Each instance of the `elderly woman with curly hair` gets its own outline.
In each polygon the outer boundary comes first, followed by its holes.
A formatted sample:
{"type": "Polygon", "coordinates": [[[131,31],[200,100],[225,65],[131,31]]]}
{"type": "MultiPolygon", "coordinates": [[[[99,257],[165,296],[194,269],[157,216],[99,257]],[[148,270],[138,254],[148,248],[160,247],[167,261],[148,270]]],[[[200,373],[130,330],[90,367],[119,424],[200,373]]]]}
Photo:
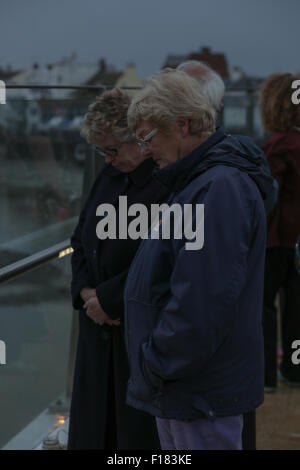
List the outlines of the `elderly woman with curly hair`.
{"type": "Polygon", "coordinates": [[[134,97],[128,112],[129,123],[141,144],[147,142],[148,150],[161,169],[155,177],[172,191],[168,205],[153,223],[147,239],[143,240],[130,268],[125,289],[125,307],[126,343],[130,366],[130,376],[127,393],[127,403],[156,417],[161,446],[165,450],[191,450],[242,449],[243,414],[254,409],[263,402],[263,341],[261,316],[262,308],[266,220],[263,200],[273,189],[273,180],[260,163],[263,154],[249,139],[241,140],[216,127],[214,111],[203,95],[197,81],[184,72],[167,70],[151,78],[145,88],[134,97]]]}
{"type": "Polygon", "coordinates": [[[70,418],[68,449],[145,449],[160,448],[153,419],[145,413],[132,409],[125,404],[126,385],[129,375],[129,370],[124,341],[123,308],[123,291],[129,267],[141,239],[106,237],[97,238],[96,227],[101,218],[96,215],[97,207],[101,204],[110,204],[114,207],[119,221],[119,195],[127,196],[127,205],[142,203],[147,206],[164,199],[169,192],[152,177],[155,162],[142,153],[127,125],[127,111],[131,99],[119,89],[103,92],[90,106],[83,123],[82,134],[88,142],[94,144],[98,153],[105,158],[105,163],[92,188],[80,216],[79,221],[71,240],[74,251],[72,255],[72,296],[74,309],[79,310],[79,333],[70,418]]]}
{"type": "Polygon", "coordinates": [[[268,230],[265,275],[264,308],[263,320],[265,344],[265,392],[271,392],[276,390],[277,382],[277,376],[291,385],[300,385],[300,367],[292,362],[291,357],[293,352],[292,345],[295,340],[300,340],[300,275],[296,270],[294,261],[296,240],[300,233],[300,106],[293,103],[292,95],[295,91],[292,87],[293,82],[300,79],[300,74],[282,73],[277,73],[266,79],[260,90],[260,106],[263,126],[265,130],[271,134],[262,147],[266,155],[272,175],[277,180],[279,187],[278,200],[268,218],[268,230]],[[281,315],[281,339],[283,354],[279,372],[277,375],[277,320],[275,299],[281,288],[284,300],[281,315]]]}

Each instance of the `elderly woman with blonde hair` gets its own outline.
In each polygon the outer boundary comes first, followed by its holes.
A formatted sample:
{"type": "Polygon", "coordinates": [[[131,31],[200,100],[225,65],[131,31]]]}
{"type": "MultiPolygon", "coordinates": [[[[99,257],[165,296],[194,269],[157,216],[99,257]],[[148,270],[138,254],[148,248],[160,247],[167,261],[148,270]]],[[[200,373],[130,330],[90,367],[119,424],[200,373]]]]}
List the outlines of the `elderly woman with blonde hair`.
{"type": "Polygon", "coordinates": [[[278,377],[292,386],[300,385],[300,366],[292,363],[293,342],[300,339],[300,276],[295,266],[295,245],[300,233],[300,105],[293,102],[293,84],[300,80],[300,74],[284,73],[276,73],[267,78],[262,84],[260,92],[260,107],[263,126],[265,130],[271,134],[262,147],[267,157],[271,172],[279,184],[278,200],[268,218],[268,227],[265,278],[263,322],[265,345],[265,392],[272,392],[276,391],[278,377]],[[277,375],[277,312],[275,300],[280,290],[284,300],[281,306],[281,341],[283,354],[279,370],[277,375]]]}
{"type": "Polygon", "coordinates": [[[72,255],[72,297],[74,309],[79,310],[79,334],[70,417],[69,440],[69,449],[150,449],[160,447],[153,418],[142,412],[132,409],[125,404],[126,385],[129,375],[128,362],[124,345],[123,302],[123,294],[128,270],[141,239],[119,238],[107,236],[98,238],[96,231],[97,224],[105,217],[96,215],[98,205],[109,204],[115,208],[117,219],[119,221],[120,209],[118,203],[120,195],[126,196],[128,205],[141,202],[148,207],[152,203],[163,201],[169,192],[159,183],[154,181],[152,174],[154,167],[153,160],[141,152],[127,125],[127,112],[130,100],[126,93],[118,89],[105,92],[91,104],[82,126],[82,134],[88,142],[94,145],[97,153],[105,159],[105,163],[96,179],[80,216],[79,221],[71,240],[74,251],[72,255]]]}
{"type": "Polygon", "coordinates": [[[143,90],[134,97],[128,112],[129,124],[146,154],[151,155],[161,168],[155,177],[172,192],[168,206],[152,226],[147,239],[143,240],[130,269],[125,290],[125,306],[126,344],[130,366],[130,378],[127,391],[127,403],[156,417],[162,449],[242,449],[243,414],[255,408],[263,402],[263,340],[261,320],[266,224],[263,199],[273,188],[273,181],[259,164],[261,151],[247,140],[242,142],[222,129],[215,129],[215,113],[204,97],[196,80],[183,72],[166,70],[151,78],[143,90]],[[174,229],[166,237],[165,223],[174,229]]]}

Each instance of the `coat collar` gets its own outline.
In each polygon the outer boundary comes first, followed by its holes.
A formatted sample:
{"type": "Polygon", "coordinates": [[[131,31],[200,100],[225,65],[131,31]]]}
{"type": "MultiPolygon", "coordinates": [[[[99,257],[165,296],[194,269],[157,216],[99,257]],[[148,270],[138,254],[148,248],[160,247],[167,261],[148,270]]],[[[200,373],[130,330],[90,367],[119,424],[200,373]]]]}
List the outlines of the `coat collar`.
{"type": "Polygon", "coordinates": [[[129,173],[124,173],[115,168],[110,164],[105,164],[106,166],[103,171],[106,174],[114,178],[122,177],[127,176],[135,186],[139,187],[143,187],[148,181],[151,177],[154,169],[156,165],[152,158],[148,158],[141,163],[135,170],[129,173]]]}
{"type": "Polygon", "coordinates": [[[219,127],[214,134],[209,137],[198,147],[181,159],[156,172],[155,174],[155,178],[174,192],[177,192],[184,185],[184,181],[191,175],[201,161],[204,160],[209,149],[224,139],[227,135],[222,127],[219,127]]]}

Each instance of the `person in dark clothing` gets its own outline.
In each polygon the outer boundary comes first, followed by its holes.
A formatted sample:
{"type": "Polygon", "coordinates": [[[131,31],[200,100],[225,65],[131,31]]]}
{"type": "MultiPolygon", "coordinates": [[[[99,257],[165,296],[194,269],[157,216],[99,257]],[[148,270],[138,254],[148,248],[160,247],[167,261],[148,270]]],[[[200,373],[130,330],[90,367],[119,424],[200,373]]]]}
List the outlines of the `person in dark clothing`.
{"type": "Polygon", "coordinates": [[[276,392],[277,382],[277,310],[275,304],[276,297],[281,289],[284,299],[284,307],[281,313],[281,339],[283,355],[280,367],[279,378],[293,385],[300,385],[300,366],[292,363],[293,345],[294,340],[300,339],[300,275],[295,268],[295,245],[300,232],[300,107],[292,102],[293,82],[300,79],[300,74],[282,73],[277,73],[266,79],[261,88],[260,95],[260,107],[263,126],[265,130],[271,134],[262,147],[266,155],[273,177],[277,180],[279,187],[278,201],[269,215],[268,220],[267,248],[266,255],[263,324],[265,343],[265,392],[276,392]]]}
{"type": "Polygon", "coordinates": [[[261,318],[262,309],[266,219],[263,200],[273,189],[273,179],[258,162],[263,155],[249,139],[242,141],[226,133],[220,127],[216,132],[214,115],[195,80],[183,72],[166,70],[151,79],[143,90],[135,96],[128,112],[129,123],[142,145],[146,146],[161,169],[155,177],[172,190],[168,208],[159,216],[141,245],[130,268],[125,289],[125,309],[126,343],[131,373],[127,391],[127,403],[156,417],[162,449],[242,449],[243,414],[258,407],[263,402],[263,340],[261,318]],[[187,225],[178,215],[170,224],[173,229],[184,226],[184,235],[178,236],[177,231],[169,238],[164,236],[164,229],[173,206],[179,210],[192,205],[187,225]],[[186,232],[187,227],[193,227],[194,237],[190,238],[186,232]],[[197,213],[204,204],[202,215],[197,213]]]}
{"type": "Polygon", "coordinates": [[[74,309],[79,310],[79,333],[70,416],[68,449],[159,449],[159,441],[154,419],[146,413],[134,409],[125,404],[126,386],[129,375],[129,368],[124,342],[123,305],[123,293],[128,269],[138,247],[140,240],[124,239],[98,239],[95,229],[101,218],[95,214],[100,204],[113,204],[118,217],[118,199],[120,195],[127,196],[128,204],[142,203],[148,206],[152,203],[165,199],[167,194],[166,189],[152,178],[154,166],[153,160],[142,154],[127,126],[127,111],[130,100],[127,94],[117,89],[104,92],[91,106],[83,122],[82,133],[88,142],[97,145],[96,150],[105,157],[106,161],[91,190],[71,240],[73,249],[72,260],[72,281],[71,290],[74,309]]]}

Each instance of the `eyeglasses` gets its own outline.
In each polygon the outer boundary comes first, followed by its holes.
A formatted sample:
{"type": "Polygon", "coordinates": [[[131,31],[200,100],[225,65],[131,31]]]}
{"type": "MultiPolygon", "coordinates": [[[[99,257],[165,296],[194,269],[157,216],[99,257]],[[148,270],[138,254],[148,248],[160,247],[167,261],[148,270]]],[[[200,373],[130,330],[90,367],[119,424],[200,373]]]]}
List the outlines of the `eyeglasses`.
{"type": "Polygon", "coordinates": [[[143,138],[140,138],[136,137],[136,139],[138,146],[144,149],[149,149],[150,144],[151,140],[157,132],[158,130],[159,129],[155,128],[143,138]]]}
{"type": "Polygon", "coordinates": [[[107,155],[108,155],[112,157],[118,156],[117,155],[124,142],[117,146],[105,148],[106,149],[101,149],[101,148],[95,145],[93,147],[95,152],[102,157],[106,158],[104,157],[107,155]]]}

